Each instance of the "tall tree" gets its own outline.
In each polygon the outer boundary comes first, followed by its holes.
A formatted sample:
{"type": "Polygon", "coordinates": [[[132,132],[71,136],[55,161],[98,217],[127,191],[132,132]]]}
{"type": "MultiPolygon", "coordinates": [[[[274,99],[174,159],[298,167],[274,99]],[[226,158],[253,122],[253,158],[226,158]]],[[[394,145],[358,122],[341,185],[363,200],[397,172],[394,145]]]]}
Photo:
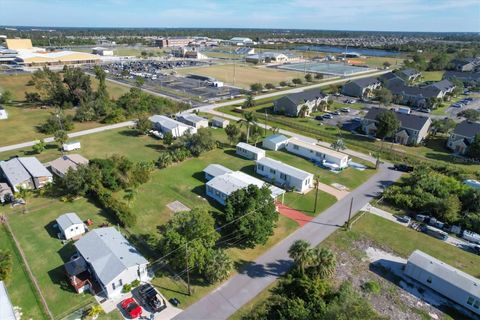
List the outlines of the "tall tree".
{"type": "Polygon", "coordinates": [[[255,106],[255,102],[252,94],[250,93],[248,93],[243,104],[243,108],[251,108],[255,106]]]}
{"type": "Polygon", "coordinates": [[[225,127],[225,131],[229,140],[230,144],[235,144],[238,140],[239,134],[240,136],[240,131],[238,127],[234,124],[229,124],[225,127]]]}
{"type": "Polygon", "coordinates": [[[249,142],[250,132],[250,127],[255,124],[256,118],[255,114],[252,112],[244,112],[243,115],[244,119],[242,119],[238,120],[238,124],[239,122],[241,127],[242,126],[245,125],[247,129],[247,133],[246,140],[247,144],[249,142]]]}
{"type": "Polygon", "coordinates": [[[391,137],[397,132],[400,126],[400,123],[396,116],[394,112],[390,110],[385,110],[378,114],[376,118],[377,124],[376,122],[377,131],[376,133],[379,138],[383,139],[391,137]]]}
{"type": "Polygon", "coordinates": [[[467,156],[473,159],[480,160],[480,133],[477,133],[475,137],[471,144],[468,147],[467,152],[467,156]]]}
{"type": "Polygon", "coordinates": [[[220,248],[215,250],[211,250],[207,258],[207,263],[205,268],[205,272],[204,272],[206,280],[213,284],[214,283],[224,280],[228,277],[233,267],[233,262],[226,252],[220,248]]]}
{"type": "Polygon", "coordinates": [[[60,149],[62,149],[63,145],[64,144],[66,143],[68,139],[68,135],[67,135],[66,131],[62,130],[59,130],[54,133],[54,141],[58,144],[60,149]]]}
{"type": "Polygon", "coordinates": [[[311,258],[310,249],[310,243],[304,240],[296,240],[290,247],[288,251],[289,256],[294,260],[294,262],[299,268],[302,274],[304,275],[306,266],[310,263],[311,258]]]}
{"type": "Polygon", "coordinates": [[[310,108],[306,105],[303,105],[300,109],[299,113],[299,117],[301,118],[305,118],[308,113],[309,109],[310,108]]]}

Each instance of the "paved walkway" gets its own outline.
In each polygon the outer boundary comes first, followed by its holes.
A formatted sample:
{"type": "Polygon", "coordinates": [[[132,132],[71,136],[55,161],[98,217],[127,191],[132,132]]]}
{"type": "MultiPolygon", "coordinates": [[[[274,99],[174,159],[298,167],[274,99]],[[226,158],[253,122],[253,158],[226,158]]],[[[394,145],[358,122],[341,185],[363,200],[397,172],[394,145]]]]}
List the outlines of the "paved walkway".
{"type": "Polygon", "coordinates": [[[309,222],[314,218],[303,213],[297,210],[291,208],[283,204],[279,203],[276,204],[278,212],[282,215],[293,220],[299,224],[301,226],[303,226],[309,222]]]}

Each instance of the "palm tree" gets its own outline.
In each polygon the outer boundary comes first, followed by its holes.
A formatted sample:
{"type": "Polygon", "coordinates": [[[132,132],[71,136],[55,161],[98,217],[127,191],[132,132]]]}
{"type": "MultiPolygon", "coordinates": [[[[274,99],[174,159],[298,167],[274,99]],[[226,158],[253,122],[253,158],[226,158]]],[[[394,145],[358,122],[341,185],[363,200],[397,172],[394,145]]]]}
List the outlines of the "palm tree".
{"type": "Polygon", "coordinates": [[[332,148],[337,151],[346,149],[346,147],[344,141],[341,139],[339,139],[337,140],[331,144],[331,148],[332,148]]]}
{"type": "Polygon", "coordinates": [[[330,277],[334,274],[336,265],[336,259],[334,253],[328,249],[318,247],[311,250],[310,255],[311,253],[311,266],[315,275],[316,275],[323,279],[330,277]]]}
{"type": "Polygon", "coordinates": [[[248,94],[244,102],[243,107],[246,108],[250,108],[255,106],[253,96],[250,92],[250,94],[248,94]]]}
{"type": "Polygon", "coordinates": [[[88,317],[91,317],[91,319],[95,319],[94,320],[98,318],[98,316],[104,312],[101,306],[99,305],[95,305],[87,312],[88,317]]]}
{"type": "Polygon", "coordinates": [[[253,112],[245,112],[243,113],[244,119],[237,120],[239,124],[240,122],[240,126],[245,125],[246,125],[247,129],[247,135],[246,140],[247,144],[249,142],[250,130],[250,126],[254,125],[256,120],[256,118],[253,112]]]}
{"type": "Polygon", "coordinates": [[[296,240],[290,247],[288,251],[289,256],[293,259],[295,263],[299,268],[302,274],[303,275],[308,264],[311,258],[311,254],[310,253],[311,249],[310,247],[310,243],[304,240],[296,240]]]}
{"type": "Polygon", "coordinates": [[[160,168],[165,168],[172,164],[172,157],[170,153],[171,152],[162,152],[160,155],[158,160],[157,161],[157,166],[160,168]]]}
{"type": "Polygon", "coordinates": [[[303,105],[300,110],[299,113],[299,117],[301,118],[305,118],[305,117],[308,113],[309,109],[307,105],[303,105]]]}
{"type": "Polygon", "coordinates": [[[30,192],[29,190],[21,187],[19,187],[17,194],[16,192],[16,197],[18,197],[22,199],[26,202],[27,197],[29,196],[30,192]]]}

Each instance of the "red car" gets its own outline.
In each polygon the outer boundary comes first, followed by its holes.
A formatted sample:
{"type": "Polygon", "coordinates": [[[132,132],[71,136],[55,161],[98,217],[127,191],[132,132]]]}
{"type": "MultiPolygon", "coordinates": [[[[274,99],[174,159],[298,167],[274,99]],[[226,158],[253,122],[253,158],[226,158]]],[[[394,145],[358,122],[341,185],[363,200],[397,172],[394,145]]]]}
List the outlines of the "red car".
{"type": "Polygon", "coordinates": [[[122,309],[126,311],[126,313],[131,317],[129,318],[135,319],[141,316],[143,311],[142,309],[135,300],[134,298],[128,298],[123,301],[122,301],[121,305],[122,309]]]}

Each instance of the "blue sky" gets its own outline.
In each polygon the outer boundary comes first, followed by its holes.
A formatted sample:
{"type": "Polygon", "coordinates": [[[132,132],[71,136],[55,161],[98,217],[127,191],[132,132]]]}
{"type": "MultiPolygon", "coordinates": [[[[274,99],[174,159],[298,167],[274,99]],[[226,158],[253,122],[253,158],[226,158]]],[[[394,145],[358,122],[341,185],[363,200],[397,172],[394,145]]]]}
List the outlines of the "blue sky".
{"type": "Polygon", "coordinates": [[[0,0],[0,24],[5,25],[92,27],[209,27],[311,29],[346,30],[436,31],[467,31],[480,32],[480,0],[255,0],[180,0],[174,1],[156,0],[0,0]]]}

